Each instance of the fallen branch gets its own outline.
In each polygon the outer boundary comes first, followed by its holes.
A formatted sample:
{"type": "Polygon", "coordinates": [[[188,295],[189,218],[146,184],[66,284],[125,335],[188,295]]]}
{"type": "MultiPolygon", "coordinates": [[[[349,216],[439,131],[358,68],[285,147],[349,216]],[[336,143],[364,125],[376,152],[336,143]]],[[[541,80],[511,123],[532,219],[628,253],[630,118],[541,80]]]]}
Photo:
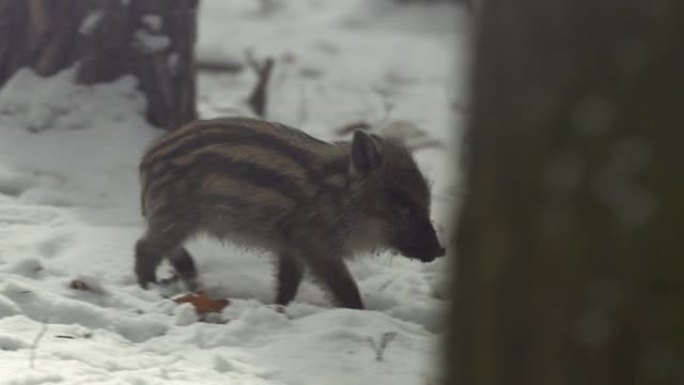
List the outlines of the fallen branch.
{"type": "Polygon", "coordinates": [[[229,73],[233,74],[240,73],[244,68],[243,64],[235,61],[204,58],[201,58],[196,60],[196,67],[198,71],[208,72],[223,73],[229,73]]]}

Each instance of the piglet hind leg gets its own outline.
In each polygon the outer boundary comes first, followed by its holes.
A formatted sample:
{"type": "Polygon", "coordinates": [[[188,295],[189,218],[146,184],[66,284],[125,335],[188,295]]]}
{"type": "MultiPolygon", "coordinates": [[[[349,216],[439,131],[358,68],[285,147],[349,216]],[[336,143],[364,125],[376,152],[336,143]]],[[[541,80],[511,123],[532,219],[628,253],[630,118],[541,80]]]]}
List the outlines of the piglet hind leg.
{"type": "Polygon", "coordinates": [[[285,306],[291,302],[297,294],[303,275],[303,265],[298,257],[291,253],[279,253],[277,260],[277,293],[275,303],[278,305],[285,306]]]}
{"type": "Polygon", "coordinates": [[[167,257],[177,274],[188,290],[192,292],[198,292],[201,288],[197,278],[197,272],[196,265],[193,258],[186,248],[181,246],[182,247],[177,247],[167,254],[167,257]]]}
{"type": "Polygon", "coordinates": [[[154,227],[150,227],[145,236],[138,240],[135,247],[135,265],[134,269],[139,285],[146,290],[150,284],[157,283],[156,275],[156,271],[163,258],[169,258],[170,262],[178,272],[180,277],[196,277],[196,271],[194,262],[182,245],[187,235],[187,232],[176,229],[161,231],[154,227]]]}

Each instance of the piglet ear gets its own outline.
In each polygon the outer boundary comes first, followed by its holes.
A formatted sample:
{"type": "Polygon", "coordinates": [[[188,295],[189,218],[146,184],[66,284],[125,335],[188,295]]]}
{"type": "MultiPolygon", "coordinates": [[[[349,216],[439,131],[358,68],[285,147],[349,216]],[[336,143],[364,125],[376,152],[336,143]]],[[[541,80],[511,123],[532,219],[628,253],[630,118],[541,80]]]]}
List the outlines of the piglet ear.
{"type": "Polygon", "coordinates": [[[352,174],[355,174],[365,176],[380,166],[382,162],[381,155],[376,140],[370,135],[362,131],[355,131],[353,137],[351,148],[351,162],[350,167],[352,174]]]}

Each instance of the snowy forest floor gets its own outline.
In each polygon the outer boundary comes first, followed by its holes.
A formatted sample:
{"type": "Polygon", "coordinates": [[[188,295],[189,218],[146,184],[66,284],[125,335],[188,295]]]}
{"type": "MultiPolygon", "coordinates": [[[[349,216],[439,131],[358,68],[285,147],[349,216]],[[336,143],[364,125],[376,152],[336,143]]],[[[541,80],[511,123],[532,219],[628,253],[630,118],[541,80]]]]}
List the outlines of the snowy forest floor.
{"type": "MultiPolygon", "coordinates": [[[[136,90],[132,77],[96,86],[76,86],[71,83],[71,70],[45,80],[22,70],[0,91],[0,384],[305,384],[432,384],[440,378],[436,370],[447,305],[445,270],[453,254],[428,265],[385,254],[361,257],[349,264],[369,311],[333,309],[322,291],[309,280],[283,315],[269,306],[275,291],[270,258],[207,240],[193,241],[189,248],[197,258],[200,279],[213,295],[229,298],[230,304],[214,322],[198,322],[190,305],[176,305],[170,298],[179,292],[139,289],[132,271],[132,246],[144,230],[138,201],[137,163],[144,148],[163,132],[148,126],[143,117],[145,100],[136,90]],[[378,359],[376,348],[383,336],[393,336],[378,359]],[[85,283],[90,290],[72,289],[74,279],[85,283]]],[[[463,118],[465,52],[469,39],[466,12],[446,4],[398,6],[388,0],[274,2],[203,0],[200,14],[198,52],[199,58],[243,62],[248,49],[258,58],[272,56],[276,61],[269,89],[267,118],[297,127],[326,140],[349,139],[335,133],[338,128],[361,120],[380,127],[393,120],[410,121],[443,146],[418,150],[415,157],[433,185],[433,216],[445,243],[458,189],[456,138],[463,118]]],[[[250,115],[245,101],[257,78],[249,68],[237,73],[201,73],[198,78],[200,116],[250,115]]]]}

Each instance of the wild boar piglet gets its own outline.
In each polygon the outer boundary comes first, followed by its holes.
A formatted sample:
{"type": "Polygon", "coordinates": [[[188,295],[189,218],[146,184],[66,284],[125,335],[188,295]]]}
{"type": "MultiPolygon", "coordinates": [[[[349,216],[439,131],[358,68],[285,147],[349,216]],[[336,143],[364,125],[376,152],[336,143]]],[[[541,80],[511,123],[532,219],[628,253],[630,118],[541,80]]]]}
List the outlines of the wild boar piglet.
{"type": "Polygon", "coordinates": [[[183,245],[188,239],[202,233],[243,246],[271,252],[277,257],[277,304],[287,305],[295,296],[306,267],[340,306],[359,309],[364,307],[357,286],[344,262],[345,257],[383,249],[391,249],[411,258],[429,262],[444,254],[429,216],[431,198],[428,184],[408,151],[400,142],[359,131],[355,132],[351,142],[324,142],[283,124],[247,118],[224,118],[192,122],[166,135],[146,151],[140,163],[141,204],[148,230],[135,246],[135,271],[139,284],[145,288],[156,281],[156,269],[163,258],[167,259],[191,291],[199,288],[194,260],[183,245]]]}

